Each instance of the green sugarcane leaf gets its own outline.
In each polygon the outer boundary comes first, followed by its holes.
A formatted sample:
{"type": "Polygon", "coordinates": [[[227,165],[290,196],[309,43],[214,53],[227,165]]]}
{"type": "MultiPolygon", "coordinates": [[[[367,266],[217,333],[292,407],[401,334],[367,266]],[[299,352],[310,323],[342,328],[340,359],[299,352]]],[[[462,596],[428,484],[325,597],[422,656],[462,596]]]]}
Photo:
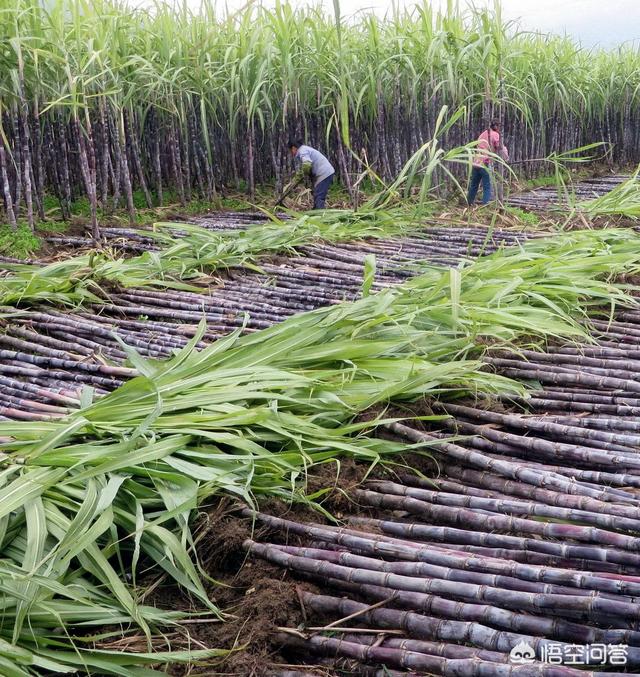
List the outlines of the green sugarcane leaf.
{"type": "Polygon", "coordinates": [[[461,291],[462,283],[460,270],[451,267],[449,270],[450,289],[451,309],[453,327],[455,328],[459,321],[461,309],[461,291]]]}
{"type": "Polygon", "coordinates": [[[129,478],[125,475],[112,475],[109,478],[106,485],[101,491],[98,504],[96,508],[96,512],[100,512],[111,506],[117,495],[124,481],[129,478]]]}
{"type": "Polygon", "coordinates": [[[0,656],[0,666],[1,674],[5,677],[32,677],[32,674],[23,669],[17,664],[8,658],[0,656]]]}
{"type": "Polygon", "coordinates": [[[57,548],[51,551],[50,556],[54,558],[47,570],[60,576],[66,571],[72,559],[83,551],[86,543],[96,541],[112,527],[114,520],[112,506],[107,506],[98,513],[96,509],[95,496],[88,496],[82,507],[88,504],[88,508],[83,516],[79,514],[83,519],[78,520],[78,515],[72,522],[65,537],[60,542],[57,548]],[[84,530],[80,531],[81,526],[85,526],[84,530]],[[73,535],[71,539],[68,534],[73,535]]]}
{"type": "MultiPolygon", "coordinates": [[[[131,616],[148,637],[150,633],[148,625],[126,586],[100,550],[90,536],[85,535],[78,544],[77,556],[83,567],[106,586],[120,604],[131,616]]],[[[47,513],[50,532],[61,541],[72,523],[55,506],[51,506],[47,513]]]]}
{"type": "Polygon", "coordinates": [[[95,389],[90,386],[83,386],[80,395],[80,407],[83,408],[89,407],[93,401],[95,396],[95,389]]]}
{"type": "Polygon", "coordinates": [[[58,661],[47,658],[41,656],[35,655],[33,659],[33,665],[41,670],[52,672],[58,674],[72,674],[77,673],[77,667],[73,665],[66,665],[58,661]]]}
{"type": "MultiPolygon", "coordinates": [[[[39,495],[24,504],[24,509],[27,531],[27,540],[22,563],[22,569],[29,574],[36,573],[43,557],[45,540],[48,534],[46,517],[42,500],[39,495]]],[[[17,643],[26,617],[29,611],[29,607],[39,594],[40,590],[36,583],[29,581],[24,584],[20,584],[21,589],[14,593],[20,598],[16,606],[12,643],[17,643]]]]}
{"type": "Polygon", "coordinates": [[[186,435],[172,435],[156,443],[151,443],[141,448],[123,455],[119,454],[93,468],[89,468],[76,474],[73,478],[77,481],[100,476],[106,473],[131,469],[162,458],[175,452],[187,444],[190,438],[186,435]]]}
{"type": "Polygon", "coordinates": [[[64,476],[64,469],[42,468],[28,470],[0,490],[0,518],[5,516],[24,507],[27,503],[40,497],[46,488],[53,485],[64,476]]]}
{"type": "Polygon", "coordinates": [[[362,288],[362,296],[365,297],[369,296],[372,285],[375,279],[376,269],[376,259],[374,254],[367,254],[364,259],[364,272],[362,288]]]}
{"type": "Polygon", "coordinates": [[[136,587],[137,568],[140,556],[140,545],[144,528],[144,514],[142,506],[139,502],[135,502],[135,530],[133,535],[134,549],[131,559],[131,564],[130,568],[131,572],[133,586],[136,587]]]}
{"type": "Polygon", "coordinates": [[[89,423],[82,415],[74,415],[60,427],[51,429],[51,432],[44,436],[39,444],[34,444],[29,450],[29,455],[31,459],[35,459],[41,454],[55,448],[84,428],[89,423]]]}
{"type": "Polygon", "coordinates": [[[166,481],[160,480],[155,483],[167,509],[156,518],[154,514],[149,516],[153,524],[159,525],[174,518],[181,528],[180,540],[183,547],[189,546],[195,551],[195,547],[189,526],[189,523],[193,510],[197,509],[199,500],[199,484],[188,477],[184,477],[176,473],[174,477],[166,481]]]}
{"type": "Polygon", "coordinates": [[[33,656],[32,652],[0,638],[0,656],[8,658],[21,664],[30,664],[33,660],[33,656]]]}

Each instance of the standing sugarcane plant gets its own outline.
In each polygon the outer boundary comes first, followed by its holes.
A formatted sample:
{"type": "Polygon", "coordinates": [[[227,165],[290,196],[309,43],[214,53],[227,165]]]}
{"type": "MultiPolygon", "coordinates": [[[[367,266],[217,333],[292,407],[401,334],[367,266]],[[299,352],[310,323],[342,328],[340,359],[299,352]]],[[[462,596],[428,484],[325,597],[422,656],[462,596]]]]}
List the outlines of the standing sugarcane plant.
{"type": "Polygon", "coordinates": [[[6,150],[8,146],[8,141],[2,123],[4,112],[0,101],[0,178],[2,182],[3,198],[6,217],[12,229],[16,230],[17,224],[14,208],[11,186],[9,182],[8,165],[8,156],[6,150]]]}
{"type": "MultiPolygon", "coordinates": [[[[499,112],[510,138],[512,160],[527,174],[546,170],[542,164],[522,162],[601,141],[611,144],[610,162],[638,162],[637,140],[639,81],[638,54],[626,45],[617,53],[579,49],[569,38],[528,34],[503,21],[499,9],[481,12],[449,6],[442,13],[421,5],[395,10],[385,21],[366,12],[347,22],[341,20],[339,4],[333,12],[279,3],[274,9],[252,5],[222,17],[209,0],[197,11],[184,6],[161,5],[152,13],[104,0],[87,5],[83,0],[2,0],[0,75],[2,150],[0,164],[5,221],[42,218],[45,194],[57,195],[62,213],[67,218],[75,200],[86,200],[95,236],[99,212],[124,202],[131,221],[136,220],[138,193],[146,206],[168,197],[184,204],[195,196],[214,197],[218,188],[244,183],[251,195],[259,183],[282,180],[286,165],[286,138],[301,134],[327,151],[347,188],[365,156],[371,172],[389,184],[415,152],[434,135],[442,107],[467,110],[440,138],[445,153],[475,138],[488,116],[499,112]]],[[[458,180],[466,174],[463,167],[450,170],[458,180]]]]}

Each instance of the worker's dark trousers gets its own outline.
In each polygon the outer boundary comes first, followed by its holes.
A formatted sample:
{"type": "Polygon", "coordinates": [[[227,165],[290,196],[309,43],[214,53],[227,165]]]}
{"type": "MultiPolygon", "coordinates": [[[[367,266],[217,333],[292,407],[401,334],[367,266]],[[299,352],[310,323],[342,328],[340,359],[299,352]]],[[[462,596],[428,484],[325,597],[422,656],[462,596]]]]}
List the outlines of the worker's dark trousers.
{"type": "Polygon", "coordinates": [[[471,174],[467,201],[469,205],[472,205],[475,201],[480,182],[483,186],[483,193],[482,204],[487,205],[491,199],[491,179],[488,169],[483,167],[473,166],[471,174]]]}
{"type": "Polygon", "coordinates": [[[334,177],[334,174],[332,174],[313,187],[314,204],[313,209],[324,209],[326,201],[327,194],[334,177]]]}

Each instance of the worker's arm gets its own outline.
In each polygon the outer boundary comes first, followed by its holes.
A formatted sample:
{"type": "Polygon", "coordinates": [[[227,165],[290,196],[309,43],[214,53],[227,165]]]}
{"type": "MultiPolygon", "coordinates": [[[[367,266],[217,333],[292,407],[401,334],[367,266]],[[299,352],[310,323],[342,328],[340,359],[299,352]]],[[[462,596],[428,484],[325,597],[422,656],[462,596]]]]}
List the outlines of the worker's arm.
{"type": "Polygon", "coordinates": [[[284,189],[283,194],[287,193],[291,189],[300,183],[307,177],[311,177],[312,163],[311,158],[303,151],[299,151],[296,161],[298,167],[293,175],[291,180],[284,189]]]}
{"type": "Polygon", "coordinates": [[[491,150],[490,140],[489,142],[488,138],[484,138],[484,136],[480,136],[477,141],[477,145],[476,146],[478,150],[491,150]]]}
{"type": "Polygon", "coordinates": [[[304,163],[299,167],[293,175],[289,183],[283,188],[282,195],[286,194],[304,180],[305,177],[311,175],[311,163],[304,163]]]}
{"type": "Polygon", "coordinates": [[[293,180],[298,183],[311,176],[312,168],[312,159],[309,147],[304,146],[299,149],[296,157],[298,168],[294,175],[293,180]]]}
{"type": "Polygon", "coordinates": [[[305,161],[303,160],[297,170],[294,174],[292,179],[292,183],[298,183],[305,179],[306,177],[310,177],[311,175],[312,164],[311,161],[305,161]]]}
{"type": "Polygon", "coordinates": [[[508,162],[509,160],[509,155],[507,147],[504,144],[503,139],[501,134],[496,133],[494,141],[495,145],[493,152],[500,157],[503,161],[508,162]]]}

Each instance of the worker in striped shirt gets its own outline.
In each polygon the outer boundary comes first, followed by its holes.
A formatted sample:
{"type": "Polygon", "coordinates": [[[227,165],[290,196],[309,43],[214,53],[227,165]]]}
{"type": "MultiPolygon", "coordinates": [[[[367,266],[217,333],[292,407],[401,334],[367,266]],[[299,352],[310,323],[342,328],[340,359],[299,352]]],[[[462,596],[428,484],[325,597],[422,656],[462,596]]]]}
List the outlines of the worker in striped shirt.
{"type": "Polygon", "coordinates": [[[489,203],[492,197],[490,168],[492,163],[492,155],[498,155],[507,162],[509,158],[507,149],[504,145],[500,133],[500,121],[492,120],[488,128],[480,134],[475,151],[467,199],[468,204],[472,206],[475,201],[478,190],[481,183],[483,188],[482,204],[485,205],[489,203]]]}
{"type": "Polygon", "coordinates": [[[294,185],[300,182],[306,177],[311,178],[313,185],[314,209],[325,209],[327,193],[335,175],[335,169],[324,155],[317,150],[307,145],[301,140],[291,140],[288,145],[296,166],[296,170],[291,183],[294,185]]]}

